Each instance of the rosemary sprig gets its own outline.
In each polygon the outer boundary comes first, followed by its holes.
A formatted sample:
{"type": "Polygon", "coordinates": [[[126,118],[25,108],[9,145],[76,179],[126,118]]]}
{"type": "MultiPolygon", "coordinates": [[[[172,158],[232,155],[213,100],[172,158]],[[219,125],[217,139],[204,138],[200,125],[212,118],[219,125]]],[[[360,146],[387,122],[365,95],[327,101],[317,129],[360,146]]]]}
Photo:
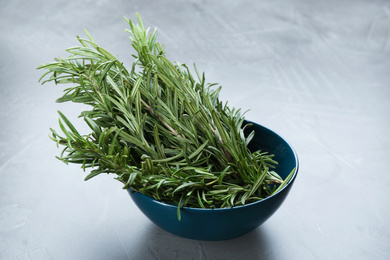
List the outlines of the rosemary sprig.
{"type": "Polygon", "coordinates": [[[86,176],[86,180],[102,173],[113,173],[126,189],[130,187],[153,198],[183,207],[217,208],[241,205],[262,199],[271,195],[283,185],[283,180],[272,170],[278,162],[273,161],[274,156],[262,151],[250,152],[247,146],[253,137],[253,131],[248,137],[244,136],[244,117],[240,110],[231,108],[219,100],[220,87],[214,88],[215,84],[206,84],[204,72],[201,76],[195,66],[196,78],[185,64],[172,63],[165,56],[164,46],[156,42],[156,29],[152,34],[144,26],[142,21],[137,13],[138,24],[134,24],[131,20],[124,18],[130,27],[129,33],[132,45],[136,52],[131,70],[127,70],[117,57],[98,45],[86,29],[87,40],[77,37],[81,46],[66,49],[71,55],[67,58],[60,57],[37,68],[47,70],[39,80],[44,83],[53,81],[57,84],[72,84],[56,102],[70,101],[89,105],[91,109],[81,112],[81,116],[92,131],[87,135],[81,135],[66,117],[59,111],[61,135],[51,128],[53,140],[65,148],[58,158],[64,162],[81,164],[83,169],[91,168],[91,172],[86,176]]]}

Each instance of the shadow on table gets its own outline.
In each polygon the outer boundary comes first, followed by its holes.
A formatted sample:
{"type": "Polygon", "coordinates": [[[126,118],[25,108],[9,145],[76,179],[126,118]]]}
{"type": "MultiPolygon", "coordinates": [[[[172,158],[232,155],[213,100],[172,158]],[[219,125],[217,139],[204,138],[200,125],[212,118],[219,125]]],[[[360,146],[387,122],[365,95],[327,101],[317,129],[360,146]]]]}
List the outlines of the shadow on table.
{"type": "Polygon", "coordinates": [[[150,223],[149,227],[145,227],[145,231],[144,236],[139,238],[143,242],[132,248],[129,254],[131,259],[242,259],[272,259],[274,255],[275,245],[271,246],[271,242],[273,237],[271,233],[267,231],[266,224],[245,235],[235,239],[220,241],[199,241],[182,238],[171,234],[150,223]]]}

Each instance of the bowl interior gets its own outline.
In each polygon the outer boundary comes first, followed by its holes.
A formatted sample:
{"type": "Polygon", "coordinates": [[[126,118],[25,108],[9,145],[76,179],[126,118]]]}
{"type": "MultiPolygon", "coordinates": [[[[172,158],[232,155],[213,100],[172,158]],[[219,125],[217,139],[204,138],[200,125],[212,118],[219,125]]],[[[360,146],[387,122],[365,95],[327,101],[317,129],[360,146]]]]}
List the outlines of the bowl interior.
{"type": "Polygon", "coordinates": [[[250,132],[255,131],[255,136],[249,144],[248,148],[253,152],[257,150],[262,150],[275,155],[274,159],[278,162],[278,164],[275,169],[275,170],[283,179],[287,177],[295,167],[295,173],[292,179],[294,179],[296,174],[298,170],[298,160],[297,156],[295,152],[289,143],[279,135],[267,128],[247,120],[244,124],[251,124],[253,125],[245,129],[245,133],[247,136],[250,132]]]}

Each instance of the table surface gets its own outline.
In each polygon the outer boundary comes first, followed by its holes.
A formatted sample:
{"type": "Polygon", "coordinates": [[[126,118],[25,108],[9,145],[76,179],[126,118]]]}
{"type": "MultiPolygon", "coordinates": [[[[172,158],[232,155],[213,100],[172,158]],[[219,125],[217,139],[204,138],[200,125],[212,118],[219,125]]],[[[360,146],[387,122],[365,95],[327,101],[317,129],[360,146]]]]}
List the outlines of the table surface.
{"type": "Polygon", "coordinates": [[[98,1],[15,1],[0,1],[0,127],[0,259],[281,259],[390,259],[389,190],[390,122],[390,3],[386,1],[302,1],[98,1]],[[165,43],[168,58],[189,64],[196,63],[199,70],[205,71],[207,82],[218,82],[222,87],[221,100],[229,100],[229,105],[249,110],[246,117],[279,133],[293,145],[300,159],[300,171],[291,192],[282,206],[268,221],[251,233],[233,240],[214,242],[194,241],[174,236],[155,226],[137,209],[120,183],[110,175],[102,175],[84,183],[85,173],[77,166],[64,164],[54,158],[61,152],[48,137],[50,127],[59,129],[57,110],[61,110],[78,126],[84,126],[78,115],[82,106],[70,103],[58,104],[54,100],[61,95],[64,87],[51,84],[41,86],[37,81],[43,72],[34,68],[60,55],[66,56],[65,48],[77,45],[76,35],[84,36],[82,29],[86,28],[99,44],[115,54],[129,66],[132,61],[132,52],[123,16],[134,19],[136,11],[140,13],[146,25],[159,28],[158,41],[165,43]]]}

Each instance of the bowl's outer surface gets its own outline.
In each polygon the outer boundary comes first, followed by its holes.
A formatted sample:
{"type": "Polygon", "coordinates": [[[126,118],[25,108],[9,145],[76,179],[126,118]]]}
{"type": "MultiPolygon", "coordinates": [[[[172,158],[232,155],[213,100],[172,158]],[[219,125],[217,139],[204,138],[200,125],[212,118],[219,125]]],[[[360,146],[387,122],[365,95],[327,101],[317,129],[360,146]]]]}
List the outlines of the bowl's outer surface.
{"type": "Polygon", "coordinates": [[[261,149],[275,155],[275,159],[279,164],[275,170],[282,178],[286,178],[293,168],[295,168],[294,174],[288,184],[276,194],[263,200],[242,206],[220,209],[181,208],[181,221],[178,220],[177,213],[177,207],[166,203],[160,202],[138,192],[133,192],[129,189],[129,193],[135,203],[140,209],[150,220],[163,229],[173,234],[190,239],[205,240],[213,241],[231,239],[245,234],[253,230],[262,224],[272,215],[273,215],[283,202],[288,194],[296,177],[298,170],[298,159],[292,147],[282,138],[272,131],[255,123],[249,122],[254,125],[248,129],[247,134],[253,130],[255,131],[255,136],[252,140],[249,147],[253,151],[261,149]]]}

